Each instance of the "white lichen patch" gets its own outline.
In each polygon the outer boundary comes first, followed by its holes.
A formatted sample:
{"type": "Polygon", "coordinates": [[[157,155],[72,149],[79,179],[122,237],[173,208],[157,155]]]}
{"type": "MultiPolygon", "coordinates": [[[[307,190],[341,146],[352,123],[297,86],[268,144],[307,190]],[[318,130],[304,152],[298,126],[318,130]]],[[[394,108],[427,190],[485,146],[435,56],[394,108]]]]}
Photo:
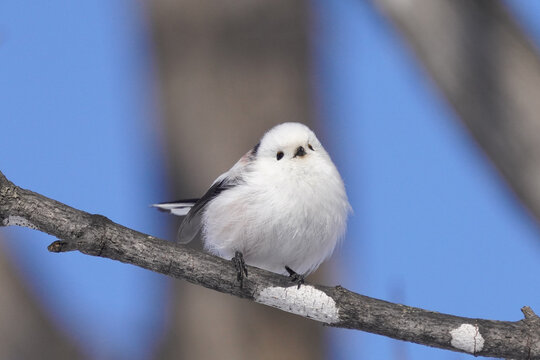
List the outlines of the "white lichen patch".
{"type": "Polygon", "coordinates": [[[255,297],[255,301],[260,303],[280,309],[284,311],[296,314],[329,324],[339,322],[339,312],[335,302],[332,298],[322,291],[308,285],[303,285],[299,288],[295,285],[287,288],[281,287],[268,287],[259,292],[255,297]]]}
{"type": "Polygon", "coordinates": [[[24,217],[16,216],[9,216],[3,220],[3,226],[18,226],[25,227],[33,229],[37,229],[37,227],[32,223],[25,218],[24,217]]]}
{"type": "Polygon", "coordinates": [[[458,349],[474,354],[480,352],[483,348],[484,344],[484,340],[482,336],[479,331],[478,326],[470,324],[462,324],[461,326],[455,329],[450,331],[451,337],[452,335],[451,345],[458,349]]]}

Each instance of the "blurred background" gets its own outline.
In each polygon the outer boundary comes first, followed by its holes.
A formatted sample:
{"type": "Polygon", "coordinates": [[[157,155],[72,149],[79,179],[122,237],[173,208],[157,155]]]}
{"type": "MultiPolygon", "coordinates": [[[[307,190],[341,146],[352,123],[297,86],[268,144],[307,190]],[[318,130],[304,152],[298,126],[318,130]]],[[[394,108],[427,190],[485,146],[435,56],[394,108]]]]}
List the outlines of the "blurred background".
{"type": "MultiPolygon", "coordinates": [[[[529,0],[371,0],[296,1],[276,0],[227,1],[171,0],[138,1],[132,0],[28,1],[2,0],[0,10],[0,170],[14,183],[88,212],[102,214],[123,225],[166,239],[174,239],[179,220],[149,208],[150,203],[201,195],[211,182],[256,143],[265,130],[278,123],[299,120],[314,129],[342,173],[354,211],[345,241],[332,258],[309,280],[345,288],[373,297],[455,315],[514,321],[523,318],[519,309],[526,304],[540,312],[540,243],[538,221],[540,217],[540,66],[537,49],[540,39],[540,2],[529,0]]],[[[397,341],[357,331],[327,328],[301,318],[120,263],[75,253],[50,254],[45,247],[55,239],[30,229],[5,228],[0,231],[0,359],[464,359],[470,356],[397,341]]]]}

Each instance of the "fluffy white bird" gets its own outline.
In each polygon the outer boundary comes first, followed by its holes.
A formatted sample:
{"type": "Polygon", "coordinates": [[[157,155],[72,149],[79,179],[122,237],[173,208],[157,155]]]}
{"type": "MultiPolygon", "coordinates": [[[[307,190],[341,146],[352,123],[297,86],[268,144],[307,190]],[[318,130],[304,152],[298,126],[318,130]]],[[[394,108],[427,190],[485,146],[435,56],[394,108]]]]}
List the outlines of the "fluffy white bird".
{"type": "Polygon", "coordinates": [[[281,274],[287,274],[300,285],[304,277],[313,271],[332,254],[344,232],[350,207],[341,177],[329,156],[313,132],[305,125],[298,123],[283,123],[267,131],[257,145],[243,156],[230,170],[218,177],[202,198],[154,205],[159,208],[180,216],[186,215],[178,231],[178,240],[182,243],[189,243],[201,230],[205,248],[211,253],[234,261],[242,286],[243,275],[247,275],[244,263],[281,274]]]}

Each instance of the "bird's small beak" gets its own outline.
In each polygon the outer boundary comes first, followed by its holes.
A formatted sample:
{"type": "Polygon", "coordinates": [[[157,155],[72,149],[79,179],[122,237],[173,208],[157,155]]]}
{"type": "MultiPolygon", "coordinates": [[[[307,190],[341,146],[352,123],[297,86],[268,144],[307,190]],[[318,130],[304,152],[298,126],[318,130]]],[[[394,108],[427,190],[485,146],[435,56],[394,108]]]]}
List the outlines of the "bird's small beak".
{"type": "Polygon", "coordinates": [[[307,154],[306,153],[305,149],[301,146],[297,148],[294,156],[293,156],[294,158],[298,156],[302,157],[307,154]]]}

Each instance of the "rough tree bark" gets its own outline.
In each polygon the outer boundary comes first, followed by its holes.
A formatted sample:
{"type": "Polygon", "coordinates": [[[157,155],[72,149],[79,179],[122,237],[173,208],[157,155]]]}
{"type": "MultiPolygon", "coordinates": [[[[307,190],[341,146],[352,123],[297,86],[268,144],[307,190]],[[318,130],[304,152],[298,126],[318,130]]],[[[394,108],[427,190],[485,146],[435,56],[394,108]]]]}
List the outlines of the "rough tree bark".
{"type": "Polygon", "coordinates": [[[397,27],[427,71],[478,143],[482,147],[511,187],[532,213],[536,220],[540,222],[540,142],[537,137],[540,132],[540,102],[537,97],[540,92],[540,59],[535,48],[516,23],[500,0],[372,0],[397,27]]]}
{"type": "MultiPolygon", "coordinates": [[[[166,154],[173,186],[172,196],[163,200],[201,196],[216,177],[235,163],[269,127],[284,121],[298,121],[309,124],[307,4],[303,1],[273,0],[228,0],[218,1],[184,0],[153,0],[148,2],[158,75],[161,107],[167,149],[166,154]]],[[[161,359],[211,359],[215,358],[248,359],[273,359],[278,348],[282,359],[320,359],[324,353],[321,326],[248,302],[244,302],[219,293],[209,293],[203,288],[184,282],[174,282],[172,293],[170,327],[158,356],[161,359]]],[[[190,246],[201,248],[200,243],[194,241],[190,246]]],[[[174,238],[177,229],[175,225],[170,237],[174,238]]]]}
{"type": "Polygon", "coordinates": [[[0,225],[18,225],[36,229],[60,238],[49,246],[51,252],[79,251],[85,254],[113,259],[138,266],[215,290],[284,310],[331,326],[363,330],[403,340],[440,348],[483,356],[519,359],[540,359],[540,319],[528,306],[522,309],[526,319],[513,322],[466,318],[438,313],[375,299],[354,293],[339,286],[334,287],[306,284],[299,289],[286,277],[249,266],[249,277],[241,289],[237,283],[234,268],[230,262],[190,248],[143,234],[114,223],[105,217],[84,212],[38,194],[15,186],[0,171],[0,225]]]}

